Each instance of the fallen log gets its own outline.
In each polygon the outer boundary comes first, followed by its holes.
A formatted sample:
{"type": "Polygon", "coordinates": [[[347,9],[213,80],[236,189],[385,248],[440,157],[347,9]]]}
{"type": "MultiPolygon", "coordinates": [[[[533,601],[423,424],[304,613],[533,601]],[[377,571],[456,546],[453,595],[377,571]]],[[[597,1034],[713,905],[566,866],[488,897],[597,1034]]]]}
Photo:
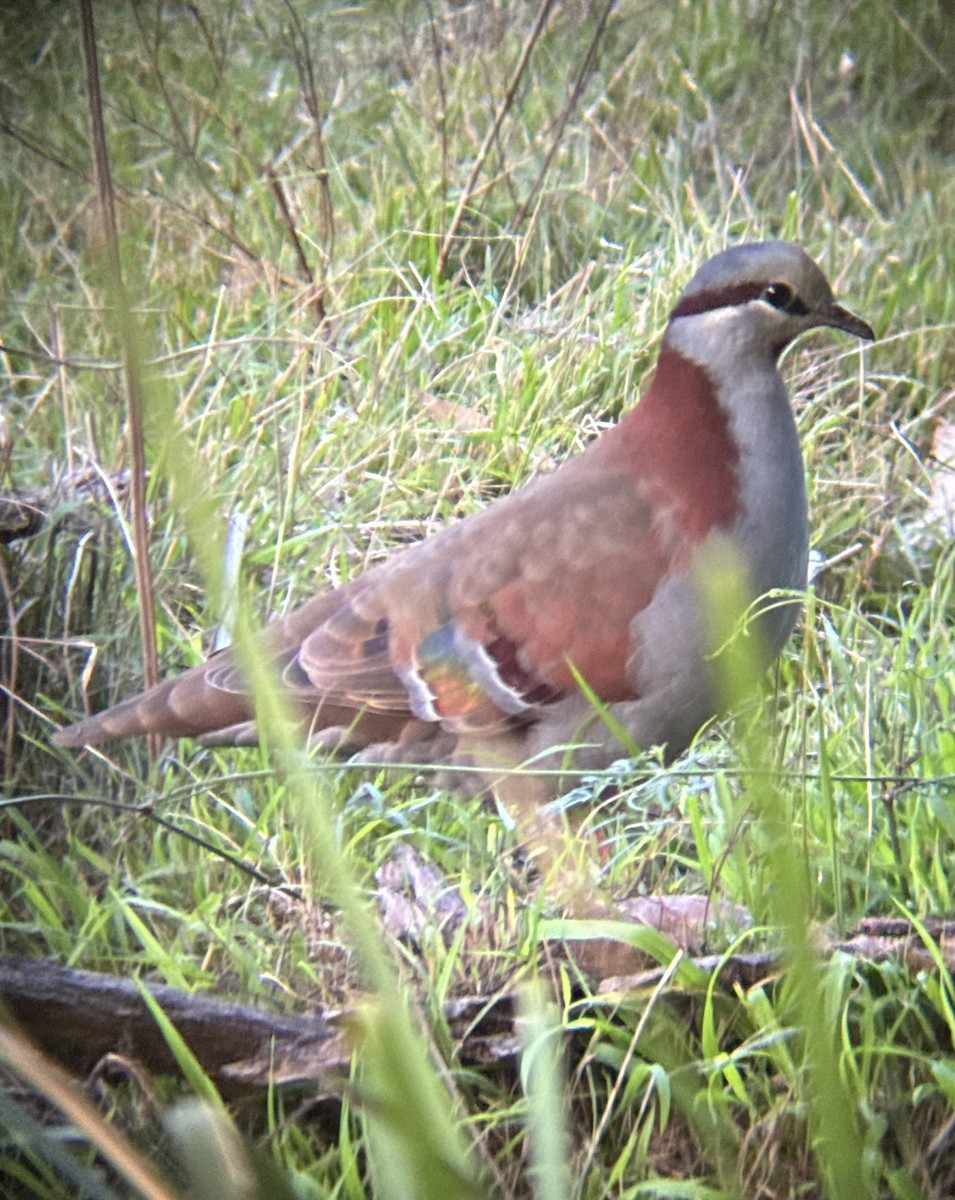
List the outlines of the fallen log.
{"type": "MultiPolygon", "coordinates": [[[[150,983],[148,990],[178,1030],[200,1064],[226,1095],[298,1083],[337,1093],[348,1072],[352,1050],[349,1010],[322,1009],[309,1014],[288,1014],[150,983]]],[[[0,1003],[38,1045],[78,1075],[88,1074],[105,1055],[120,1055],[157,1074],[177,1071],[177,1064],[135,981],[68,967],[50,960],[0,955],[0,1003]]],[[[928,948],[911,925],[902,919],[866,918],[850,938],[819,938],[820,954],[847,953],[867,961],[897,960],[916,970],[931,970],[940,962],[950,969],[955,967],[955,923],[939,920],[926,921],[924,927],[936,945],[928,948]]],[[[516,997],[506,990],[494,995],[473,995],[447,1001],[442,1009],[461,1062],[472,1065],[516,1062],[519,1044],[515,1027],[516,997]]],[[[785,969],[782,951],[774,950],[686,958],[688,962],[728,991],[767,983],[785,969]]],[[[656,965],[636,974],[603,980],[594,1004],[615,1003],[622,996],[658,987],[668,968],[656,965]]],[[[687,990],[679,984],[671,989],[679,995],[687,990]]]]}

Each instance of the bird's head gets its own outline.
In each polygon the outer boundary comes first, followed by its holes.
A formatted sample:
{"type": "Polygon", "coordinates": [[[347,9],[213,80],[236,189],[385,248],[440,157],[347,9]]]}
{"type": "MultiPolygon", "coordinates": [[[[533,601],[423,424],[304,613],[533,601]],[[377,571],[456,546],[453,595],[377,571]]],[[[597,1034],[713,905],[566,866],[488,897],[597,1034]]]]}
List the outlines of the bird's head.
{"type": "Polygon", "coordinates": [[[836,302],[829,283],[817,264],[798,246],[780,240],[736,245],[710,258],[689,281],[670,317],[670,333],[682,348],[692,352],[695,344],[712,352],[730,346],[735,354],[748,347],[777,357],[788,344],[805,331],[818,326],[830,326],[869,341],[876,336],[868,324],[836,302]]]}

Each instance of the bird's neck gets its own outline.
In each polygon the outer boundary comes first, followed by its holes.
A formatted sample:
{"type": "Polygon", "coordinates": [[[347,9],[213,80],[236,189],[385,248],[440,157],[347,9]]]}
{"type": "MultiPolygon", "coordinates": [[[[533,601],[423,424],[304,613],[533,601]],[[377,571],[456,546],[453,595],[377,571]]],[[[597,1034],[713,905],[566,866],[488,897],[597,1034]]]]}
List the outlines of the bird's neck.
{"type": "Polygon", "coordinates": [[[737,515],[739,500],[739,449],[731,430],[730,417],[707,370],[664,342],[652,381],[639,402],[617,425],[615,452],[662,501],[673,505],[684,533],[693,538],[703,537],[711,528],[731,526],[737,515]]]}

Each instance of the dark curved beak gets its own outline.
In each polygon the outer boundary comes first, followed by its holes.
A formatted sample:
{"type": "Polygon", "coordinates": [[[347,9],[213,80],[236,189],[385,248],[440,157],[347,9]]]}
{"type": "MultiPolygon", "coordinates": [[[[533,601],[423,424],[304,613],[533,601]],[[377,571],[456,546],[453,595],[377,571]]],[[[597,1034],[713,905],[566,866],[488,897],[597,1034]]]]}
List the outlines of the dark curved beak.
{"type": "Polygon", "coordinates": [[[876,336],[870,325],[848,310],[837,304],[833,304],[827,312],[819,314],[819,320],[821,324],[833,327],[865,340],[874,341],[876,336]]]}

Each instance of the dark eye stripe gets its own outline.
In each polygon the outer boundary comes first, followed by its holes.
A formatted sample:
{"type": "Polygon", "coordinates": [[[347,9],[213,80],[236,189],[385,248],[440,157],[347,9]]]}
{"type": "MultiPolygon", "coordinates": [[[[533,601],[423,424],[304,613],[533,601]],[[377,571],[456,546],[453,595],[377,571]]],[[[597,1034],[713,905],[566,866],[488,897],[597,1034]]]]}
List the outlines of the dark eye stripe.
{"type": "MultiPolygon", "coordinates": [[[[671,314],[671,319],[686,316],[695,315],[727,307],[738,306],[764,296],[768,288],[774,286],[770,283],[752,281],[720,289],[706,290],[683,297],[671,314]]],[[[807,315],[808,309],[798,297],[794,295],[789,303],[777,307],[794,315],[807,315]]]]}
{"type": "Polygon", "coordinates": [[[749,282],[729,287],[702,291],[682,298],[671,314],[671,319],[679,317],[695,315],[727,307],[742,305],[760,296],[767,286],[765,282],[749,282]]]}

